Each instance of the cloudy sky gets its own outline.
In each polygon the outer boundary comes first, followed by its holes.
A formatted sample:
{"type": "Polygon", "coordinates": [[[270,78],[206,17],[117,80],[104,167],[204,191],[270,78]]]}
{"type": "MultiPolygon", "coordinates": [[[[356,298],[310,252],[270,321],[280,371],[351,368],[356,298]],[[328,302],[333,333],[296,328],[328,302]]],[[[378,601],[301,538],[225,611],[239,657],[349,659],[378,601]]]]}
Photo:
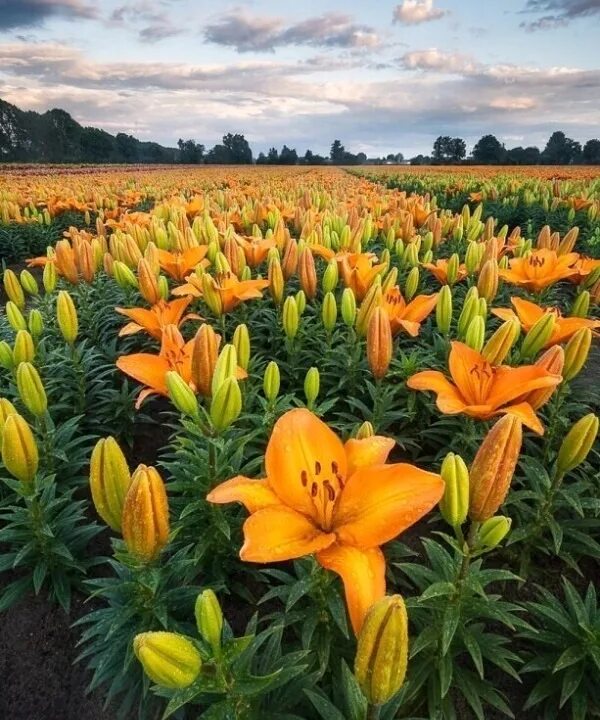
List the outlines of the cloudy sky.
{"type": "Polygon", "coordinates": [[[286,143],[298,149],[327,152],[332,139],[339,137],[348,149],[373,155],[401,151],[407,156],[429,151],[438,134],[459,135],[471,146],[484,133],[493,132],[509,146],[533,144],[543,146],[550,132],[560,128],[579,141],[600,135],[600,0],[403,0],[399,2],[343,0],[306,0],[299,4],[259,0],[244,2],[177,0],[0,0],[0,97],[25,109],[65,108],[81,123],[174,145],[179,137],[192,137],[210,147],[226,132],[244,132],[256,152],[286,143]]]}

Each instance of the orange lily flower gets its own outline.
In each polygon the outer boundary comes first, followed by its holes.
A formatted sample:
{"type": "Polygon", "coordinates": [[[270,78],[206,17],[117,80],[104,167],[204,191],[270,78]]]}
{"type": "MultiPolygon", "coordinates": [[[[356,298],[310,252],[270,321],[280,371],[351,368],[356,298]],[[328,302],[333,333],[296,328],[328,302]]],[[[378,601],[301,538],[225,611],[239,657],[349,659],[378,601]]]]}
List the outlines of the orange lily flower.
{"type": "Polygon", "coordinates": [[[184,316],[184,312],[192,301],[193,297],[187,296],[169,302],[161,301],[149,309],[141,308],[114,308],[117,312],[133,320],[124,326],[119,333],[119,337],[126,336],[142,331],[146,332],[157,340],[161,340],[164,328],[169,325],[180,327],[186,320],[193,319],[202,320],[201,316],[194,313],[188,314],[184,316]]]}
{"type": "Polygon", "coordinates": [[[344,282],[345,286],[352,289],[357,300],[361,301],[365,296],[370,287],[379,273],[385,268],[385,264],[381,263],[373,265],[373,260],[377,257],[370,253],[352,253],[350,254],[345,254],[338,260],[341,275],[344,282]]]}
{"type": "Polygon", "coordinates": [[[544,248],[533,251],[525,257],[512,258],[509,262],[510,269],[499,269],[499,276],[508,283],[522,286],[531,291],[537,292],[559,281],[577,275],[577,271],[573,266],[579,257],[577,253],[569,253],[559,256],[555,251],[544,248]]]}
{"type": "Polygon", "coordinates": [[[507,320],[518,316],[521,325],[525,332],[529,331],[536,321],[546,314],[553,314],[555,318],[554,329],[550,338],[544,347],[549,347],[566,341],[581,328],[588,327],[593,330],[600,328],[600,320],[595,320],[578,317],[563,317],[559,309],[552,307],[545,308],[518,297],[513,297],[511,302],[516,312],[508,308],[501,308],[493,309],[492,313],[503,320],[507,320]]]}
{"type": "Polygon", "coordinates": [[[435,392],[437,396],[437,407],[443,414],[456,414],[463,413],[476,419],[487,420],[497,415],[510,413],[516,416],[528,427],[540,435],[544,432],[543,426],[530,405],[526,402],[514,402],[532,390],[547,388],[558,385],[562,379],[560,375],[552,374],[540,366],[532,365],[514,368],[507,366],[493,366],[479,353],[462,343],[453,341],[449,358],[449,369],[452,381],[448,380],[442,372],[430,370],[417,373],[408,380],[407,385],[410,389],[435,392]]]}
{"type": "Polygon", "coordinates": [[[120,356],[115,363],[119,369],[145,386],[139,393],[136,403],[136,410],[141,404],[149,395],[158,394],[164,396],[168,396],[166,381],[166,372],[175,371],[191,386],[192,371],[191,363],[193,340],[186,343],[178,329],[175,325],[167,325],[163,330],[160,352],[156,355],[149,353],[137,353],[120,356]]]}
{"type": "Polygon", "coordinates": [[[236,241],[243,249],[246,261],[249,266],[254,268],[260,265],[266,258],[270,249],[276,246],[275,237],[265,238],[245,237],[237,236],[236,241]]]}
{"type": "Polygon", "coordinates": [[[368,608],[385,594],[385,561],[380,546],[394,538],[416,522],[435,506],[443,494],[444,484],[440,476],[407,464],[384,464],[395,442],[391,439],[379,436],[349,440],[344,444],[330,428],[307,409],[299,408],[286,413],[275,423],[265,456],[266,478],[257,480],[237,476],[219,485],[207,495],[207,500],[214,503],[241,502],[251,514],[244,524],[244,543],[239,555],[243,560],[258,563],[285,561],[315,553],[319,564],[341,575],[353,630],[358,633],[368,608]]]}
{"type": "Polygon", "coordinates": [[[584,281],[589,275],[600,267],[600,259],[596,259],[588,257],[580,256],[578,260],[574,264],[571,268],[577,272],[569,278],[570,281],[578,284],[584,281]]]}
{"type": "MultiPolygon", "coordinates": [[[[252,299],[262,298],[262,291],[269,286],[269,280],[250,280],[240,281],[232,272],[218,274],[214,279],[214,289],[221,298],[223,312],[229,312],[243,302],[252,299]]],[[[197,298],[203,296],[202,279],[196,275],[186,277],[186,284],[177,288],[172,291],[175,296],[190,295],[197,298]]]]}
{"type": "MultiPolygon", "coordinates": [[[[449,262],[448,259],[439,259],[434,263],[423,263],[422,266],[431,272],[442,285],[448,284],[448,266],[449,262]]],[[[467,270],[465,264],[459,264],[456,282],[460,282],[467,277],[467,270]]]]}
{"type": "MultiPolygon", "coordinates": [[[[208,251],[208,246],[192,247],[182,252],[174,253],[164,250],[158,250],[157,255],[160,268],[168,275],[177,281],[182,282],[185,278],[199,263],[203,262],[208,251]]],[[[207,260],[204,266],[209,264],[207,260]]]]}
{"type": "Polygon", "coordinates": [[[383,296],[381,304],[389,318],[393,336],[403,330],[413,337],[418,335],[421,323],[436,307],[439,293],[417,296],[407,304],[398,286],[394,286],[383,296]]]}

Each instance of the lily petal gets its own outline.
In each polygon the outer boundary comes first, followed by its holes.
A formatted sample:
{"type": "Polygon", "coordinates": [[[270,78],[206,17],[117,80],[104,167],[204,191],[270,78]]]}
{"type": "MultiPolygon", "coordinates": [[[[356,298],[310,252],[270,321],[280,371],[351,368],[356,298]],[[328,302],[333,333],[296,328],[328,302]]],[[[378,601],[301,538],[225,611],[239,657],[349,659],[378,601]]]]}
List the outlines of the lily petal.
{"type": "Polygon", "coordinates": [[[351,476],[358,468],[384,464],[396,442],[391,438],[380,436],[371,436],[371,437],[360,439],[349,439],[344,445],[348,465],[347,470],[348,476],[351,476]]]}
{"type": "Polygon", "coordinates": [[[544,434],[544,427],[532,407],[527,402],[523,402],[500,409],[494,414],[510,414],[514,415],[520,419],[524,425],[540,436],[544,434]]]}
{"type": "Polygon", "coordinates": [[[264,508],[280,504],[280,500],[270,488],[266,479],[255,480],[242,476],[236,476],[214,488],[206,497],[207,501],[218,504],[224,504],[232,502],[240,502],[251,514],[264,508]]]}
{"type": "Polygon", "coordinates": [[[550,374],[545,368],[535,365],[528,365],[515,368],[504,366],[497,368],[492,388],[487,398],[487,402],[494,408],[500,408],[520,396],[532,390],[540,389],[558,385],[561,381],[561,376],[550,374]]]}

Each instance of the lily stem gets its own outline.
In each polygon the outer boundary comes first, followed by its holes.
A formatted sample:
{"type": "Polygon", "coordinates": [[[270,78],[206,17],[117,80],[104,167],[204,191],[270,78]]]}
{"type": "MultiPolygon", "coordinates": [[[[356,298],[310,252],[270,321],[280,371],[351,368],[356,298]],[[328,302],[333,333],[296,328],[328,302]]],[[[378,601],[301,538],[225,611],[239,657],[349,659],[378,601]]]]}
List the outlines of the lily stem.
{"type": "Polygon", "coordinates": [[[472,521],[470,527],[466,542],[466,545],[463,551],[463,557],[456,584],[460,588],[462,585],[468,573],[468,572],[472,558],[472,552],[475,546],[480,525],[480,523],[476,521],[472,521]]]}
{"type": "Polygon", "coordinates": [[[366,720],[378,720],[380,717],[381,705],[368,705],[366,720]]]}

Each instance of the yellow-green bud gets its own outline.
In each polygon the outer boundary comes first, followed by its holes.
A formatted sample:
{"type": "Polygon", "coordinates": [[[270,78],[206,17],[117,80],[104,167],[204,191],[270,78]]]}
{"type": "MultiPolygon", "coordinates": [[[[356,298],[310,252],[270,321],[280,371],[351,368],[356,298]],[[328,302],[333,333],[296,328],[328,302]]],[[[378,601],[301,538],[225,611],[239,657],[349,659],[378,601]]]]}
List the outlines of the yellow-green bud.
{"type": "Polygon", "coordinates": [[[586,458],[592,447],[598,434],[599,420],[597,416],[591,413],[582,418],[574,424],[563,441],[558,454],[557,463],[557,471],[560,476],[572,470],[582,463],[586,458]]]}
{"type": "Polygon", "coordinates": [[[223,624],[223,614],[218,600],[213,590],[207,589],[202,592],[198,597],[195,604],[195,615],[197,627],[199,632],[202,637],[211,647],[215,656],[220,655],[223,624]]]}
{"type": "Polygon", "coordinates": [[[297,302],[295,296],[288,296],[284,303],[282,317],[284,331],[288,340],[293,340],[298,332],[299,324],[299,312],[297,302]]]}
{"type": "Polygon", "coordinates": [[[325,330],[329,333],[332,331],[335,326],[337,318],[337,304],[333,292],[327,292],[323,299],[322,312],[322,319],[325,330]]]}
{"type": "Polygon", "coordinates": [[[384,294],[388,292],[391,288],[397,285],[399,272],[397,267],[392,267],[382,280],[382,293],[384,294]]]}
{"type": "Polygon", "coordinates": [[[472,319],[479,314],[479,298],[477,288],[473,287],[466,295],[462,310],[459,316],[458,323],[458,333],[459,337],[464,337],[472,319]]]}
{"type": "Polygon", "coordinates": [[[197,399],[192,389],[178,373],[174,371],[168,371],[165,376],[167,389],[171,400],[177,409],[183,414],[193,418],[198,418],[199,408],[197,399]]]}
{"type": "Polygon", "coordinates": [[[448,453],[443,461],[441,469],[441,476],[445,483],[445,492],[439,503],[439,508],[443,518],[453,527],[461,526],[467,518],[469,503],[469,474],[468,469],[464,461],[460,456],[453,453],[448,453]]]}
{"type": "Polygon", "coordinates": [[[6,420],[9,415],[13,414],[17,414],[17,411],[12,403],[8,399],[4,398],[0,398],[0,450],[1,446],[2,431],[6,420]]]}
{"type": "Polygon", "coordinates": [[[245,370],[247,370],[249,365],[251,350],[250,338],[248,329],[246,324],[241,324],[237,326],[233,336],[233,344],[237,353],[237,361],[239,366],[245,370]]]}
{"type": "Polygon", "coordinates": [[[27,323],[29,331],[36,342],[40,337],[43,331],[43,319],[40,311],[36,309],[32,309],[29,313],[27,323]]]}
{"type": "Polygon", "coordinates": [[[20,330],[27,330],[27,324],[24,316],[19,308],[14,302],[9,300],[6,304],[5,309],[6,316],[10,326],[16,333],[20,330]]]}
{"type": "Polygon", "coordinates": [[[581,287],[585,289],[593,287],[600,279],[600,267],[597,267],[591,272],[589,274],[582,283],[581,287]]]}
{"type": "Polygon", "coordinates": [[[439,332],[443,335],[448,335],[452,321],[453,305],[452,291],[450,285],[444,285],[441,289],[439,294],[438,301],[436,305],[436,322],[439,332]]]}
{"type": "Polygon", "coordinates": [[[57,300],[57,322],[64,339],[67,343],[72,345],[76,340],[78,332],[78,318],[76,309],[72,298],[67,291],[63,290],[59,292],[57,300]]]}
{"type": "Polygon", "coordinates": [[[275,361],[270,361],[265,370],[263,382],[263,388],[266,399],[271,403],[274,403],[279,393],[280,387],[280,373],[278,365],[275,361]]]}
{"type": "Polygon", "coordinates": [[[246,265],[245,265],[242,270],[240,278],[244,281],[249,280],[252,278],[252,272],[250,266],[246,265]]]}
{"type": "Polygon", "coordinates": [[[13,354],[12,348],[10,346],[6,341],[0,341],[0,366],[10,371],[14,367],[13,354]]]}
{"type": "Polygon", "coordinates": [[[213,397],[226,379],[236,376],[238,361],[236,347],[232,344],[226,344],[219,354],[212,377],[211,390],[213,397]]]}
{"type": "Polygon", "coordinates": [[[433,251],[431,250],[427,250],[423,255],[422,259],[422,263],[431,263],[433,260],[433,251]]]}
{"type": "Polygon", "coordinates": [[[377,601],[368,611],[358,635],[354,672],[359,685],[367,700],[372,705],[379,706],[389,701],[400,689],[404,681],[408,662],[408,620],[404,601],[400,595],[385,597],[377,601]]]}
{"type": "Polygon", "coordinates": [[[37,282],[35,278],[29,270],[23,269],[20,274],[20,281],[23,288],[28,294],[35,296],[39,295],[39,287],[37,282]]]}
{"type": "Polygon", "coordinates": [[[357,332],[360,337],[364,337],[367,332],[369,323],[373,310],[381,305],[382,297],[381,278],[378,276],[369,289],[366,294],[357,313],[355,324],[357,332]]]}
{"type": "Polygon", "coordinates": [[[19,330],[16,336],[13,351],[13,362],[15,366],[25,362],[31,362],[35,356],[35,348],[32,336],[27,330],[19,330]]]}
{"type": "Polygon", "coordinates": [[[351,288],[345,288],[342,294],[341,311],[342,319],[347,327],[353,327],[356,319],[356,299],[354,293],[351,288]]]}
{"type": "Polygon", "coordinates": [[[588,327],[584,327],[579,329],[570,339],[565,348],[565,353],[564,364],[562,374],[564,382],[569,382],[577,376],[585,364],[589,355],[592,339],[592,330],[588,327]]]}
{"type": "Polygon", "coordinates": [[[492,365],[500,365],[505,359],[516,342],[520,334],[521,328],[519,320],[515,317],[504,322],[493,334],[484,346],[482,350],[482,354],[487,361],[492,365]]]}
{"type": "Polygon", "coordinates": [[[356,439],[365,439],[374,436],[375,434],[374,428],[371,422],[365,420],[359,428],[356,434],[356,439]]]}
{"type": "Polygon", "coordinates": [[[37,445],[30,427],[21,415],[11,414],[5,419],[2,435],[2,460],[5,467],[12,475],[27,486],[32,482],[37,472],[39,460],[37,445]]]}
{"type": "Polygon", "coordinates": [[[202,286],[203,294],[202,296],[204,301],[213,313],[218,316],[221,316],[223,312],[223,304],[221,296],[217,290],[214,278],[208,273],[202,273],[202,286]]]}
{"type": "Polygon", "coordinates": [[[332,292],[337,286],[339,278],[337,261],[333,258],[328,264],[324,272],[322,281],[323,285],[323,290],[325,293],[332,292]]]}
{"type": "Polygon", "coordinates": [[[457,253],[453,253],[448,261],[447,270],[447,285],[452,286],[457,282],[458,276],[460,261],[459,255],[457,253]]]}
{"type": "Polygon", "coordinates": [[[53,262],[47,262],[44,267],[42,278],[43,285],[46,293],[50,294],[55,290],[57,282],[57,273],[55,265],[53,262]]]}
{"type": "Polygon", "coordinates": [[[131,475],[124,455],[116,440],[111,436],[98,440],[91,455],[89,480],[93,503],[98,514],[107,525],[116,532],[121,532],[123,509],[127,492],[131,484],[131,475]]]}
{"type": "Polygon", "coordinates": [[[22,310],[25,306],[25,296],[21,285],[15,273],[11,269],[6,269],[4,273],[3,280],[5,291],[10,300],[16,304],[22,310]]]}
{"type": "Polygon", "coordinates": [[[115,260],[113,264],[113,276],[118,285],[125,290],[129,287],[137,289],[138,287],[138,282],[135,273],[122,261],[115,260]]]}
{"type": "Polygon", "coordinates": [[[402,261],[404,256],[405,250],[405,246],[402,240],[400,238],[396,240],[394,248],[395,252],[396,255],[399,260],[402,261]]]}
{"type": "Polygon", "coordinates": [[[419,267],[413,267],[408,274],[405,284],[404,293],[405,298],[408,302],[413,298],[418,288],[420,276],[419,267]]]}
{"type": "Polygon", "coordinates": [[[578,294],[572,306],[571,313],[572,317],[578,317],[585,318],[588,316],[590,304],[590,294],[588,290],[584,290],[578,294]]]}
{"type": "Polygon", "coordinates": [[[319,393],[320,385],[320,375],[318,369],[315,367],[311,367],[306,374],[304,382],[304,391],[308,408],[312,409],[319,393]]]}
{"type": "Polygon", "coordinates": [[[480,254],[479,250],[478,243],[474,242],[470,242],[467,248],[465,255],[465,266],[468,274],[470,275],[474,274],[477,270],[479,265],[480,259],[480,254]]]}
{"type": "Polygon", "coordinates": [[[478,352],[482,350],[485,338],[485,322],[480,315],[476,315],[471,321],[465,334],[465,344],[478,352]]]}
{"type": "Polygon", "coordinates": [[[403,259],[403,264],[408,266],[412,268],[418,266],[419,262],[418,253],[418,249],[416,243],[412,242],[409,243],[404,252],[403,259]]]}
{"type": "Polygon", "coordinates": [[[478,301],[477,313],[485,320],[487,318],[487,314],[488,308],[486,298],[480,297],[478,301]]]}
{"type": "Polygon", "coordinates": [[[538,319],[530,329],[524,338],[521,350],[522,357],[527,358],[532,358],[544,347],[550,338],[554,329],[556,320],[554,313],[546,313],[538,319]]]}
{"type": "Polygon", "coordinates": [[[242,397],[238,382],[235,377],[227,377],[213,394],[210,409],[210,418],[215,429],[219,432],[221,432],[230,426],[240,415],[242,408],[242,397]]]}
{"type": "Polygon", "coordinates": [[[39,417],[43,416],[47,409],[47,397],[39,374],[35,367],[29,362],[22,362],[18,365],[16,375],[17,387],[20,398],[24,405],[34,416],[39,417]]]}
{"type": "Polygon", "coordinates": [[[300,290],[296,293],[295,298],[298,310],[299,317],[302,316],[306,307],[306,295],[304,290],[300,290]]]}
{"type": "Polygon", "coordinates": [[[202,658],[195,646],[186,638],[175,633],[161,631],[157,632],[148,632],[136,635],[133,642],[134,652],[149,678],[156,684],[169,689],[183,689],[192,684],[200,674],[202,666],[202,658]]]}
{"type": "Polygon", "coordinates": [[[163,275],[159,275],[157,280],[159,293],[162,299],[166,301],[169,298],[170,290],[167,278],[163,275]]]}
{"type": "Polygon", "coordinates": [[[498,546],[510,531],[512,520],[505,516],[499,516],[492,517],[484,521],[479,530],[477,541],[478,548],[490,550],[498,546]]]}

